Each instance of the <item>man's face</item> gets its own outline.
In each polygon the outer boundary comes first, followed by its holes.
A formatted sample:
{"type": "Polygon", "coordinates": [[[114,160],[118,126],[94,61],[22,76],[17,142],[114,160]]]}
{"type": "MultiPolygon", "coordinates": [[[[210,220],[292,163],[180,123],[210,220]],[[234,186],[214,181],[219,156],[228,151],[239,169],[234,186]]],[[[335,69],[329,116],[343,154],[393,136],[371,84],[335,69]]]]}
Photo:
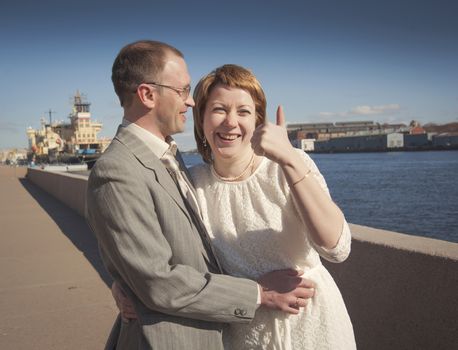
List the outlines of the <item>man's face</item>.
{"type": "MultiPolygon", "coordinates": [[[[187,112],[188,108],[194,106],[194,101],[190,95],[184,100],[177,91],[169,88],[161,87],[161,92],[157,94],[156,113],[156,124],[158,131],[163,138],[167,136],[182,132],[184,131],[186,119],[185,113],[187,112]]],[[[170,54],[167,59],[159,83],[165,85],[178,88],[183,88],[190,85],[190,76],[187,69],[187,66],[183,58],[170,54]]]]}

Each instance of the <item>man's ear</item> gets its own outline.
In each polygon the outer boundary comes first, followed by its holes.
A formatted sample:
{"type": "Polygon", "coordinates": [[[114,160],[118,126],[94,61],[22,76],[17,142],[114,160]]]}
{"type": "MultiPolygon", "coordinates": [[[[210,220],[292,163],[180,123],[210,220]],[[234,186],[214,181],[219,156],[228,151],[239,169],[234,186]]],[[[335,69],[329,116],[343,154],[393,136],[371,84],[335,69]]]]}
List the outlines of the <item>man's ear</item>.
{"type": "Polygon", "coordinates": [[[137,89],[136,94],[142,104],[146,107],[150,109],[155,107],[156,97],[156,91],[152,87],[145,84],[141,84],[137,89]]]}

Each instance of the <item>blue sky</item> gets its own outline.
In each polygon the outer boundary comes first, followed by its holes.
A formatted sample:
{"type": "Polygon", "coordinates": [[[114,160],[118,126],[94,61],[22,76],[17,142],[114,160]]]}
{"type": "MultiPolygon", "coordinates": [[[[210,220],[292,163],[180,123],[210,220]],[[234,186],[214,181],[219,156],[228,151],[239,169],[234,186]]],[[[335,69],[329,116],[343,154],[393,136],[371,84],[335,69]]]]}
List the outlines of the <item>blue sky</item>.
{"type": "MultiPolygon", "coordinates": [[[[38,128],[49,107],[54,111],[53,119],[66,121],[71,109],[71,97],[78,88],[90,100],[93,118],[104,123],[102,136],[112,137],[122,117],[122,112],[110,80],[112,62],[121,47],[130,42],[141,39],[153,39],[167,42],[179,48],[185,55],[194,85],[202,75],[224,63],[236,63],[251,69],[260,80],[267,95],[269,116],[273,121],[277,104],[283,104],[288,122],[305,122],[359,120],[371,120],[379,122],[408,122],[414,118],[422,123],[458,121],[458,1],[365,0],[205,1],[120,1],[116,0],[34,1],[1,2],[0,9],[0,148],[27,146],[25,130],[29,126],[38,128]]],[[[192,122],[189,118],[185,133],[176,138],[183,149],[194,148],[192,122]]]]}

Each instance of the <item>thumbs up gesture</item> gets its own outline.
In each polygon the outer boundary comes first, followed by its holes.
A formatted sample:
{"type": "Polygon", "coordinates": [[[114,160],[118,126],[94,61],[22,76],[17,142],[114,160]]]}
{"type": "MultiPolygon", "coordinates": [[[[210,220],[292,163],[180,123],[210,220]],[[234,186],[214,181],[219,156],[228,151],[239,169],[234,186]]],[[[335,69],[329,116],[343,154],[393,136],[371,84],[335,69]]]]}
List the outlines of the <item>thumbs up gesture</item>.
{"type": "Polygon", "coordinates": [[[280,126],[286,129],[286,125],[285,118],[282,106],[281,105],[277,107],[276,121],[276,125],[279,126],[280,126]]]}
{"type": "Polygon", "coordinates": [[[266,123],[258,126],[255,130],[251,139],[252,147],[256,154],[265,156],[283,166],[289,159],[294,150],[288,138],[287,133],[283,109],[280,105],[277,110],[276,119],[276,123],[274,124],[266,121],[266,123]]]}

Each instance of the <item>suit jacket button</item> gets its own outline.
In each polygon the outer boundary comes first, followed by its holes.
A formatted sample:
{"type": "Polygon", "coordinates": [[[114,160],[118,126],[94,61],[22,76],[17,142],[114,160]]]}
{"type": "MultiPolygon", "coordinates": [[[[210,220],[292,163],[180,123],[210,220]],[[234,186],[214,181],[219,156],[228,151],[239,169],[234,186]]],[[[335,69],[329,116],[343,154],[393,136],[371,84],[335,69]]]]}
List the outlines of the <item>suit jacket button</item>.
{"type": "Polygon", "coordinates": [[[238,316],[240,315],[242,310],[241,310],[238,308],[237,307],[234,311],[234,313],[237,317],[238,316]]]}
{"type": "Polygon", "coordinates": [[[241,314],[242,316],[246,316],[247,312],[246,310],[241,310],[241,314]]]}

